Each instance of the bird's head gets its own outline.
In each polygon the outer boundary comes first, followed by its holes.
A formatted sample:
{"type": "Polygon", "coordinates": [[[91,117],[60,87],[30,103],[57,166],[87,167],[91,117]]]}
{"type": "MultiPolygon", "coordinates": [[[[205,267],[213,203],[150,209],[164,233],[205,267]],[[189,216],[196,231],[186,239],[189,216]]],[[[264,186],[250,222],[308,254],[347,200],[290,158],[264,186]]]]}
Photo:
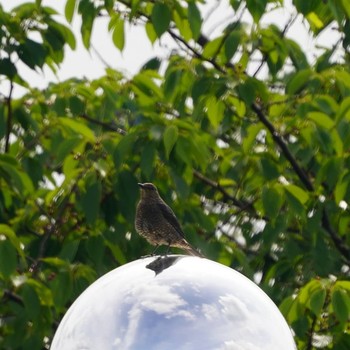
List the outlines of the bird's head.
{"type": "Polygon", "coordinates": [[[138,183],[139,186],[141,190],[141,197],[144,198],[150,199],[153,198],[158,198],[159,196],[156,186],[151,183],[138,183]]]}

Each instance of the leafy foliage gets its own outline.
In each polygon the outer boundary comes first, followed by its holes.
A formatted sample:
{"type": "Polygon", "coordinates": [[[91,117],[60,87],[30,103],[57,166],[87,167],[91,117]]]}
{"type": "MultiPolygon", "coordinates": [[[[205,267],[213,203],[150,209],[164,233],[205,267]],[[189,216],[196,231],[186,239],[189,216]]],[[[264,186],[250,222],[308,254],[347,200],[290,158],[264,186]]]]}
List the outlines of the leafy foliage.
{"type": "Polygon", "coordinates": [[[7,13],[0,7],[0,77],[10,86],[8,95],[0,97],[0,275],[1,316],[0,343],[3,349],[47,349],[60,319],[74,299],[99,276],[148,252],[144,240],[136,235],[133,228],[134,212],[138,196],[137,181],[151,181],[157,184],[162,195],[173,207],[189,240],[210,258],[236,269],[256,280],[278,305],[292,328],[299,349],[349,349],[350,289],[349,277],[350,255],[349,213],[350,191],[350,76],[348,51],[350,43],[350,5],[345,1],[293,1],[296,16],[302,16],[310,27],[310,35],[315,38],[332,25],[341,35],[334,47],[323,49],[313,62],[296,42],[287,37],[293,16],[283,30],[273,24],[263,25],[261,19],[271,6],[281,7],[281,1],[234,0],[229,3],[236,14],[220,33],[207,37],[203,33],[205,22],[200,1],[114,1],[66,0],[65,17],[70,23],[76,15],[82,18],[81,33],[84,46],[89,49],[94,20],[102,14],[110,18],[108,29],[116,48],[123,50],[126,41],[125,23],[142,23],[151,43],[166,37],[179,45],[165,62],[155,56],[131,80],[107,67],[105,76],[93,81],[74,79],[50,85],[43,91],[33,89],[17,71],[20,63],[32,69],[42,69],[46,66],[55,72],[64,58],[64,45],[75,48],[75,39],[69,28],[56,20],[58,14],[38,1],[24,4],[7,13]],[[23,97],[14,100],[13,91],[19,84],[28,90],[23,97]],[[255,24],[244,23],[242,19],[245,12],[249,12],[255,24]],[[252,65],[258,56],[259,63],[255,71],[252,65]]]}

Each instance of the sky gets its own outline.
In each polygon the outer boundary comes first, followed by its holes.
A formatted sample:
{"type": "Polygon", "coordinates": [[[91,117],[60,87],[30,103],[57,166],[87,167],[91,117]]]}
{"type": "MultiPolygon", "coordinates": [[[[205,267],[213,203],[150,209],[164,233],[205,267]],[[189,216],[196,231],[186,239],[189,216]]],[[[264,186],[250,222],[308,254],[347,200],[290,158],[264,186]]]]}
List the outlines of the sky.
{"type": "MultiPolygon", "coordinates": [[[[50,82],[60,82],[72,77],[80,78],[85,77],[91,79],[100,77],[104,74],[106,66],[104,60],[111,67],[122,72],[128,77],[134,75],[144,63],[156,55],[166,58],[174,44],[164,35],[160,42],[152,46],[147,37],[143,27],[127,25],[126,30],[126,44],[122,53],[113,45],[112,40],[107,28],[109,21],[105,18],[99,18],[94,25],[91,42],[93,47],[89,52],[84,48],[80,36],[80,26],[81,22],[79,16],[75,16],[71,25],[77,41],[77,46],[75,52],[66,46],[66,56],[56,77],[47,66],[43,70],[33,71],[21,63],[18,67],[20,74],[35,87],[44,88],[50,82]],[[99,55],[103,57],[103,62],[99,57],[99,55]],[[99,54],[95,54],[95,49],[99,54]]],[[[213,0],[208,0],[206,5],[201,6],[202,16],[207,19],[206,24],[203,29],[204,35],[214,36],[232,19],[233,13],[227,1],[213,0]]],[[[313,41],[308,33],[307,24],[303,22],[300,15],[288,31],[288,37],[298,42],[306,51],[311,61],[316,53],[316,47],[319,42],[323,45],[330,46],[337,40],[333,31],[327,30],[321,35],[317,42],[313,41]]],[[[283,28],[293,11],[292,0],[284,0],[285,7],[269,11],[263,17],[263,24],[273,23],[283,28]]],[[[55,19],[69,26],[64,17],[65,0],[43,0],[41,4],[54,8],[62,15],[55,19]]],[[[0,0],[2,7],[7,11],[27,1],[23,0],[0,0]]],[[[0,81],[0,93],[6,94],[8,86],[0,81]]],[[[25,92],[23,88],[16,86],[14,95],[19,96],[25,92]]],[[[248,13],[242,17],[247,22],[253,22],[248,13]]]]}

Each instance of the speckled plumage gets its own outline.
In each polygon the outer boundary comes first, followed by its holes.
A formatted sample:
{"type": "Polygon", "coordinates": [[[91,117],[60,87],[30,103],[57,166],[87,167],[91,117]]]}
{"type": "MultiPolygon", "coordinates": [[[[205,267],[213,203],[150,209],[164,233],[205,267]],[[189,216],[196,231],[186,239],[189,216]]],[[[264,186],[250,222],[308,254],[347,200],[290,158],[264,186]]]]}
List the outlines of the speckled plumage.
{"type": "Polygon", "coordinates": [[[135,225],[136,231],[142,236],[151,244],[157,247],[160,245],[166,245],[169,247],[175,247],[183,249],[192,255],[202,256],[199,252],[194,249],[186,240],[180,225],[173,211],[163,200],[159,195],[157,188],[152,183],[146,183],[142,184],[139,184],[141,191],[141,197],[136,210],[135,225]]]}

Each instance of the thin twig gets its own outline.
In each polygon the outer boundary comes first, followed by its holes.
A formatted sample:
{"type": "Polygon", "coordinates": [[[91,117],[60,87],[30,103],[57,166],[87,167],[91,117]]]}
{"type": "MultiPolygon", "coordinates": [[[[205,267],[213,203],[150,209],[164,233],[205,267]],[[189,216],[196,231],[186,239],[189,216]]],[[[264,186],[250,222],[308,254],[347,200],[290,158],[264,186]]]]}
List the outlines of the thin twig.
{"type": "Polygon", "coordinates": [[[312,322],[310,330],[308,332],[308,339],[307,343],[306,350],[312,350],[313,346],[312,347],[313,335],[317,322],[317,317],[315,316],[312,317],[312,322]]]}
{"type": "Polygon", "coordinates": [[[202,174],[198,171],[193,169],[193,173],[195,177],[208,185],[222,193],[224,197],[228,200],[229,200],[237,207],[241,209],[245,209],[252,208],[252,204],[250,203],[246,203],[239,200],[235,197],[228,193],[219,183],[215,181],[210,179],[202,174]]]}
{"type": "Polygon", "coordinates": [[[101,62],[101,63],[105,65],[106,67],[111,69],[112,67],[104,58],[100,53],[95,47],[92,43],[91,46],[91,47],[94,52],[98,58],[101,62]]]}
{"type": "Polygon", "coordinates": [[[347,265],[350,266],[350,250],[348,246],[346,244],[339,236],[334,230],[331,225],[330,222],[328,215],[325,209],[323,209],[322,218],[322,226],[330,236],[334,244],[338,250],[343,256],[347,265]]]}
{"type": "Polygon", "coordinates": [[[23,299],[18,295],[9,290],[4,290],[3,298],[6,298],[17,303],[18,304],[22,306],[24,305],[23,299]]]}

